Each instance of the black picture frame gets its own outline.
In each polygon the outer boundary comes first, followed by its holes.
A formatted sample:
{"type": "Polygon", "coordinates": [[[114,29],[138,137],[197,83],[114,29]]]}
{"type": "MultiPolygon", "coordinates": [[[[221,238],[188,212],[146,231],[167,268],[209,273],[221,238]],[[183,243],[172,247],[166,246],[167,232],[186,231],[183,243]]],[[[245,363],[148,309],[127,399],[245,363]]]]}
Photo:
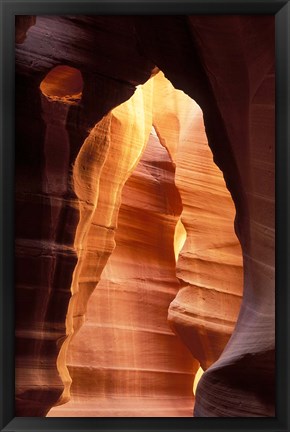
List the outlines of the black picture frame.
{"type": "Polygon", "coordinates": [[[289,423],[289,342],[290,314],[288,289],[289,281],[289,204],[289,136],[290,114],[289,106],[290,92],[289,88],[290,36],[290,1],[262,0],[225,1],[205,0],[187,0],[125,1],[121,0],[51,1],[32,0],[28,1],[0,0],[1,8],[0,16],[1,46],[1,124],[0,187],[1,199],[0,222],[0,332],[1,336],[0,375],[0,424],[2,432],[23,431],[60,431],[67,432],[78,431],[82,432],[91,431],[143,431],[180,431],[184,430],[207,431],[286,431],[290,430],[289,423]],[[14,286],[13,282],[14,240],[13,218],[14,200],[14,21],[15,15],[36,15],[47,14],[56,15],[75,14],[130,15],[147,14],[154,15],[197,14],[274,14],[276,23],[276,172],[276,287],[277,361],[276,376],[277,388],[276,418],[108,418],[58,418],[14,417],[14,286]]]}

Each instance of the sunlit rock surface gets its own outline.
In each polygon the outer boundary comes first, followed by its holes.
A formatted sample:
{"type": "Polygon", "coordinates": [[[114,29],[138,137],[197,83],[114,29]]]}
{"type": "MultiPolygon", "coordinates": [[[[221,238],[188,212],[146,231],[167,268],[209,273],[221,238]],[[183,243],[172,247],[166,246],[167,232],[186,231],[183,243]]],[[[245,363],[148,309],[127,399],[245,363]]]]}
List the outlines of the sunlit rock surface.
{"type": "Polygon", "coordinates": [[[275,279],[274,275],[275,255],[274,241],[275,209],[274,201],[275,121],[274,107],[275,101],[275,91],[274,18],[269,16],[231,16],[215,17],[193,16],[179,21],[171,17],[141,18],[138,22],[138,34],[147,55],[163,70],[174,86],[183,90],[198,102],[203,110],[207,136],[217,164],[222,170],[228,187],[232,194],[237,211],[235,227],[242,246],[244,266],[244,296],[236,329],[220,359],[203,375],[196,393],[195,416],[273,416],[275,412],[275,279]],[[146,31],[150,23],[150,34],[146,31]]]}
{"type": "Polygon", "coordinates": [[[16,327],[16,415],[43,416],[59,399],[69,385],[70,381],[59,353],[71,322],[71,313],[67,315],[73,282],[73,274],[79,260],[76,233],[80,216],[80,205],[73,177],[73,168],[80,150],[92,129],[112,108],[130,98],[134,93],[135,85],[146,81],[150,76],[154,65],[136,52],[132,21],[129,17],[119,21],[113,16],[107,20],[101,17],[89,18],[71,18],[46,16],[37,18],[21,17],[17,20],[18,33],[16,49],[16,114],[15,237],[16,327]],[[82,77],[81,100],[75,96],[75,89],[67,95],[58,92],[63,88],[64,77],[63,68],[54,75],[54,84],[47,93],[42,84],[50,71],[59,66],[69,66],[80,72],[82,77]],[[110,65],[103,60],[103,43],[107,37],[96,43],[95,32],[110,35],[110,29],[115,31],[111,40],[116,46],[107,52],[111,55],[110,65]],[[119,69],[112,65],[120,63],[121,58],[129,66],[119,69]],[[94,24],[90,31],[90,21],[94,24]]]}
{"type": "Polygon", "coordinates": [[[68,337],[62,347],[58,359],[58,369],[65,383],[65,390],[59,402],[68,400],[71,379],[66,367],[66,352],[72,336],[76,333],[83,323],[89,297],[98,283],[102,272],[110,255],[115,247],[114,235],[117,224],[121,193],[125,182],[134,169],[148,140],[152,122],[152,81],[148,81],[143,87],[139,87],[131,99],[115,109],[101,120],[91,132],[81,149],[76,159],[73,170],[74,189],[79,201],[80,220],[77,227],[74,245],[78,258],[77,264],[74,270],[71,289],[72,295],[69,303],[66,321],[66,332],[68,337]],[[141,117],[142,123],[136,120],[141,117]]]}
{"type": "MultiPolygon", "coordinates": [[[[88,184],[96,184],[89,188],[92,198],[99,196],[95,214],[99,221],[96,227],[95,219],[80,220],[76,238],[82,227],[90,224],[88,244],[96,250],[84,258],[80,255],[74,275],[75,285],[79,285],[82,309],[77,306],[79,299],[73,297],[78,322],[82,321],[89,294],[95,289],[90,301],[86,321],[77,335],[72,337],[66,360],[72,382],[69,403],[51,410],[48,416],[192,416],[193,404],[193,379],[200,363],[204,370],[218,358],[232,332],[239,309],[241,289],[241,257],[237,239],[233,230],[234,208],[220,171],[214,164],[205,136],[201,110],[184,92],[176,90],[160,72],[141,89],[153,103],[152,111],[153,117],[147,116],[154,124],[157,134],[153,131],[138,166],[124,187],[115,238],[113,224],[103,242],[97,227],[105,225],[107,208],[118,208],[119,200],[113,192],[122,188],[122,168],[126,163],[126,154],[135,154],[125,150],[130,144],[127,124],[133,124],[138,131],[144,122],[142,112],[136,118],[126,109],[126,119],[120,119],[123,125],[117,136],[111,136],[109,125],[105,135],[110,141],[106,163],[110,169],[100,171],[102,183],[88,181],[88,171],[97,167],[91,148],[86,141],[77,159],[76,166],[83,165],[85,192],[88,184]],[[224,287],[224,294],[219,287],[226,284],[225,273],[230,281],[236,298],[234,303],[224,287]],[[200,259],[198,244],[208,245],[211,255],[202,250],[204,259],[200,259]],[[122,162],[116,163],[116,150],[123,148],[122,162]],[[168,307],[171,326],[181,337],[181,341],[171,331],[167,321],[168,307]],[[115,239],[116,248],[106,249],[106,244],[111,245],[110,240],[115,239]],[[89,269],[95,274],[103,270],[101,277],[90,277],[89,269]],[[182,232],[185,237],[182,244],[178,245],[178,237],[182,232]],[[78,270],[82,260],[86,261],[80,276],[78,270]],[[205,216],[216,228],[204,224],[205,216]],[[221,267],[213,260],[211,256],[220,258],[221,267]],[[235,263],[234,271],[228,262],[231,258],[235,263]],[[102,206],[102,188],[106,199],[102,206]],[[159,142],[157,133],[169,152],[159,142]],[[201,223],[189,224],[199,218],[201,223]],[[193,353],[192,357],[186,347],[193,353]]],[[[100,147],[98,129],[104,127],[101,121],[91,133],[90,141],[96,146],[95,155],[100,147]]],[[[87,210],[88,197],[80,203],[87,210]]],[[[120,107],[113,111],[112,123],[120,107]]],[[[137,98],[137,92],[131,100],[133,104],[137,98]]],[[[137,148],[142,152],[144,146],[139,144],[137,148]]],[[[84,240],[83,249],[89,249],[84,240]]]]}
{"type": "MultiPolygon", "coordinates": [[[[94,255],[99,245],[91,244],[93,233],[83,228],[93,217],[103,187],[97,190],[93,177],[101,179],[100,170],[85,172],[82,167],[82,150],[86,147],[95,148],[92,129],[103,135],[101,157],[96,162],[99,168],[105,169],[105,152],[109,139],[102,134],[112,120],[110,110],[133,96],[135,86],[147,82],[156,64],[176,87],[190,95],[202,107],[207,136],[215,161],[222,171],[237,208],[235,228],[242,246],[244,270],[244,294],[237,326],[226,348],[216,362],[233,326],[239,301],[238,282],[241,278],[237,247],[229,240],[233,230],[225,225],[230,216],[227,210],[216,215],[215,202],[220,201],[224,210],[228,199],[218,183],[212,181],[217,172],[210,167],[207,178],[203,169],[208,164],[199,113],[184,124],[167,95],[160,102],[160,107],[168,102],[170,116],[166,119],[156,113],[156,105],[152,96],[152,121],[148,122],[147,139],[141,140],[145,148],[153,122],[161,143],[167,148],[175,169],[175,182],[183,204],[181,219],[174,213],[177,228],[173,234],[173,257],[179,255],[175,274],[180,280],[181,291],[170,299],[169,320],[179,339],[207,369],[196,391],[195,416],[270,416],[275,414],[274,349],[275,342],[274,237],[274,99],[274,16],[259,16],[125,17],[46,17],[20,19],[16,53],[16,245],[16,415],[43,416],[57,403],[68,399],[71,379],[66,369],[66,361],[72,361],[73,346],[82,330],[73,339],[65,338],[82,325],[87,300],[94,286],[82,290],[89,255],[94,255]],[[80,94],[67,95],[50,98],[40,90],[41,83],[49,71],[59,65],[71,66],[81,72],[83,83],[80,94]],[[193,158],[192,174],[188,177],[189,169],[185,153],[193,158]],[[203,206],[195,207],[194,198],[201,200],[201,192],[205,193],[203,206]],[[197,129],[197,143],[186,139],[197,129]],[[184,250],[180,249],[185,238],[184,229],[188,232],[184,250]],[[198,238],[195,227],[206,235],[198,238]],[[213,210],[217,222],[208,216],[213,210]],[[205,239],[210,231],[215,239],[205,239]],[[195,189],[185,182],[189,178],[195,189]],[[235,275],[235,284],[229,279],[235,275]]],[[[115,238],[102,243],[101,265],[87,269],[95,284],[114,247],[115,238]]],[[[105,268],[101,283],[108,289],[114,269],[119,269],[118,258],[111,254],[112,268],[105,268]]],[[[107,209],[106,224],[111,217],[114,225],[117,215],[108,203],[112,196],[103,196],[102,210],[107,209]]],[[[71,389],[79,402],[81,389],[76,380],[71,389]]],[[[123,183],[132,171],[128,166],[122,174],[123,183]]],[[[81,376],[71,363],[72,375],[81,376]]],[[[116,254],[124,246],[116,244],[116,254]]],[[[178,364],[173,361],[171,371],[178,364]]],[[[189,370],[184,360],[183,369],[189,370]]],[[[186,392],[186,405],[190,398],[186,392]]]]}
{"type": "MultiPolygon", "coordinates": [[[[175,272],[174,244],[173,240],[176,222],[182,209],[180,198],[174,182],[174,168],[166,151],[159,143],[157,137],[151,135],[148,144],[140,162],[122,191],[122,202],[119,213],[117,229],[115,238],[116,246],[105,267],[100,280],[89,302],[85,322],[78,334],[74,337],[68,349],[67,362],[72,381],[70,402],[53,409],[49,412],[48,416],[131,416],[192,416],[193,400],[192,390],[194,374],[198,367],[187,349],[169,328],[167,321],[168,306],[180,288],[175,272]]],[[[91,267],[95,266],[95,259],[91,259],[91,267]]],[[[98,238],[94,237],[94,243],[98,245],[98,238]]],[[[125,134],[123,147],[127,140],[125,134]]]]}
{"type": "Polygon", "coordinates": [[[242,265],[240,245],[234,232],[235,209],[221,173],[213,161],[212,154],[208,146],[204,128],[202,112],[198,105],[182,92],[175,90],[169,81],[164,78],[162,74],[155,76],[155,100],[154,123],[161,140],[168,148],[176,165],[175,182],[181,196],[183,209],[180,220],[186,233],[186,240],[178,257],[176,273],[181,283],[181,289],[169,308],[169,320],[171,325],[205,370],[220,356],[233,330],[239,309],[242,291],[242,265]]]}

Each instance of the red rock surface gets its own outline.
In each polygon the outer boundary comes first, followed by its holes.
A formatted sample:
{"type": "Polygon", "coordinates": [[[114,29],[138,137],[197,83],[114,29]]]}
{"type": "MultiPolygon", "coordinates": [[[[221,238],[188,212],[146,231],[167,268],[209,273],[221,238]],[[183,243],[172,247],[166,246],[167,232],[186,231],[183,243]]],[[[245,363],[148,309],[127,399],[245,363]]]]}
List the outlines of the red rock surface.
{"type": "Polygon", "coordinates": [[[68,349],[67,362],[72,381],[70,402],[53,409],[49,412],[48,416],[130,416],[192,416],[193,402],[192,386],[195,372],[198,366],[188,351],[170,329],[167,322],[168,307],[180,288],[175,272],[174,244],[173,239],[176,222],[182,208],[180,198],[174,183],[174,169],[166,151],[160,144],[157,138],[151,135],[148,144],[140,162],[122,191],[122,201],[118,218],[118,226],[115,237],[116,246],[106,265],[99,282],[88,303],[88,309],[85,322],[78,334],[73,338],[68,349]]]}
{"type": "Polygon", "coordinates": [[[274,69],[274,18],[269,16],[235,16],[213,17],[193,16],[183,21],[169,17],[142,19],[138,23],[139,37],[149,56],[165,73],[175,87],[181,88],[199,103],[203,111],[207,136],[217,164],[222,170],[228,187],[232,194],[237,211],[235,228],[242,246],[244,266],[244,281],[243,300],[236,328],[225,350],[219,359],[204,375],[197,390],[195,409],[195,416],[273,416],[275,412],[275,360],[275,296],[274,273],[275,256],[274,239],[275,160],[274,69]],[[150,34],[145,30],[150,23],[150,34]]]}
{"type": "Polygon", "coordinates": [[[198,105],[182,92],[176,90],[160,73],[155,79],[155,87],[156,99],[154,117],[154,123],[161,140],[168,147],[176,166],[175,182],[180,193],[183,206],[181,218],[187,237],[178,259],[176,273],[182,287],[169,309],[169,322],[205,370],[218,359],[232,333],[240,306],[242,287],[242,265],[240,245],[234,232],[233,222],[235,215],[235,209],[221,173],[213,161],[212,154],[208,146],[204,128],[202,112],[198,105]]]}
{"type": "MultiPolygon", "coordinates": [[[[177,90],[160,73],[152,79],[151,87],[145,86],[143,92],[153,93],[154,109],[153,122],[163,142],[167,144],[172,159],[152,134],[138,166],[124,187],[115,238],[116,246],[102,273],[100,281],[93,279],[95,291],[89,300],[85,323],[78,334],[72,337],[66,360],[72,381],[70,402],[50,411],[48,416],[174,416],[192,416],[193,402],[193,378],[200,362],[204,369],[218,358],[232,332],[240,304],[241,282],[241,262],[238,241],[233,232],[234,208],[220,171],[214,164],[205,136],[201,110],[188,96],[177,90]],[[178,235],[176,224],[181,219],[187,231],[187,239],[183,249],[176,248],[178,235]],[[170,310],[170,321],[192,353],[193,357],[170,330],[167,320],[168,308],[173,300],[170,310]],[[234,302],[227,290],[227,280],[227,276],[235,293],[234,302]],[[181,286],[186,286],[178,294],[174,299],[181,286]],[[200,223],[190,223],[198,218],[200,223]],[[229,264],[229,260],[234,262],[234,268],[229,264]],[[195,271],[189,276],[192,267],[195,271]]],[[[129,143],[128,132],[114,145],[112,136],[107,160],[116,160],[115,148],[125,148],[129,143]]],[[[116,181],[112,183],[112,167],[101,173],[105,190],[108,201],[110,181],[114,190],[119,177],[116,169],[116,181]]],[[[94,228],[91,236],[99,257],[102,252],[100,245],[104,244],[94,228]]],[[[88,268],[104,264],[91,255],[86,258],[88,268]]],[[[83,270],[83,284],[79,291],[92,284],[88,279],[88,271],[83,270]]],[[[98,212],[99,202],[96,211],[101,224],[105,215],[105,206],[98,212]]],[[[143,124],[143,115],[135,119],[134,129],[143,124]]],[[[119,204],[114,195],[111,206],[119,204]]],[[[129,124],[134,122],[126,109],[129,124]]],[[[78,311],[79,320],[85,311],[78,311]]],[[[94,160],[88,160],[88,168],[94,160]]],[[[96,133],[92,132],[98,145],[96,133]]],[[[125,153],[121,161],[126,161],[125,153]]],[[[82,152],[86,154],[85,144],[82,152]]]]}
{"type": "MultiPolygon", "coordinates": [[[[130,98],[136,85],[146,82],[156,64],[176,88],[180,88],[197,101],[203,110],[207,137],[216,162],[221,169],[237,209],[235,228],[241,243],[244,263],[244,295],[236,328],[223,353],[219,356],[232,328],[239,303],[237,281],[241,281],[237,247],[231,242],[232,227],[228,228],[229,212],[217,214],[215,202],[220,201],[224,206],[229,201],[219,183],[213,180],[217,172],[209,168],[199,116],[192,116],[193,124],[185,125],[178,113],[178,101],[168,104],[170,116],[162,120],[162,105],[170,100],[166,93],[157,110],[153,99],[153,122],[162,144],[166,146],[176,167],[176,182],[183,204],[182,221],[189,235],[177,264],[177,275],[183,287],[171,304],[168,317],[172,326],[193,354],[207,369],[196,391],[195,416],[274,416],[274,305],[274,18],[269,16],[115,17],[48,17],[37,17],[35,24],[23,35],[34,20],[28,18],[20,25],[16,59],[16,279],[17,284],[16,333],[18,338],[16,346],[16,415],[45,415],[63,393],[62,402],[67,398],[71,379],[66,373],[66,352],[70,338],[63,344],[64,337],[80,328],[88,299],[114,247],[113,236],[105,241],[105,231],[99,227],[96,234],[84,227],[104,213],[107,233],[116,221],[116,206],[111,208],[112,192],[106,193],[100,182],[108,160],[108,175],[123,159],[122,153],[109,162],[108,139],[104,133],[112,119],[111,109],[130,98]],[[81,100],[47,100],[38,87],[47,74],[56,65],[67,65],[81,71],[83,82],[81,100]],[[100,246],[99,264],[91,269],[87,256],[96,256],[100,246]],[[100,152],[94,153],[94,132],[101,140],[100,152]],[[197,146],[191,148],[189,136],[197,130],[197,146]],[[87,272],[93,284],[82,290],[87,272]],[[204,193],[203,206],[193,206],[194,196],[199,203],[204,193]],[[189,170],[185,154],[195,159],[189,170]],[[190,180],[196,189],[185,183],[190,170],[190,180]],[[99,235],[98,245],[90,240],[99,235]],[[217,223],[208,216],[214,212],[217,223]],[[206,234],[215,234],[210,241],[206,234]]],[[[80,401],[80,372],[71,365],[77,379],[71,393],[80,401]]],[[[136,160],[123,171],[116,198],[141,153],[136,160]]],[[[138,141],[146,145],[152,121],[147,119],[141,109],[147,131],[138,141]]],[[[106,267],[101,283],[109,290],[112,274],[106,267]]],[[[115,120],[121,137],[130,116],[115,120]]],[[[113,253],[111,271],[121,268],[113,253]]],[[[188,405],[189,395],[183,390],[189,386],[187,380],[178,394],[186,394],[188,405]]],[[[120,254],[125,245],[121,243],[115,250],[120,254]]],[[[173,370],[179,361],[173,360],[169,369],[173,370]]],[[[188,370],[185,360],[180,370],[188,370]]],[[[129,130],[129,136],[141,131],[129,130]]],[[[126,270],[132,268],[129,260],[126,270]]]]}

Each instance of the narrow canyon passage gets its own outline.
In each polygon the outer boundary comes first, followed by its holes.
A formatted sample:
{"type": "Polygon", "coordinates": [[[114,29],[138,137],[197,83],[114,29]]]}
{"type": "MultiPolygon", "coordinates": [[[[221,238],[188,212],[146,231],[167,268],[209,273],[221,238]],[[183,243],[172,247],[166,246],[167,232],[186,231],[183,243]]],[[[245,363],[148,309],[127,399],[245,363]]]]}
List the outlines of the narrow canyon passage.
{"type": "Polygon", "coordinates": [[[171,415],[193,415],[199,417],[275,417],[275,209],[275,16],[265,15],[193,15],[187,16],[16,16],[15,80],[15,267],[10,287],[16,291],[15,314],[15,408],[16,416],[54,416],[61,411],[84,413],[97,408],[95,415],[108,415],[106,395],[113,390],[126,406],[113,412],[115,416],[125,416],[129,398],[144,409],[132,415],[168,415],[170,399],[174,400],[171,415]],[[153,125],[159,141],[156,151],[163,165],[152,156],[139,177],[133,174],[148,142],[153,125]],[[169,208],[172,199],[161,191],[175,168],[175,185],[180,195],[182,209],[169,208]],[[126,213],[118,217],[123,187],[128,178],[135,183],[127,194],[126,213]],[[200,364],[205,371],[193,398],[191,386],[195,367],[200,364]],[[149,345],[159,334],[162,340],[156,352],[152,348],[142,357],[142,337],[149,345]],[[173,391],[161,370],[173,378],[172,369],[189,378],[178,380],[173,391]],[[174,340],[186,352],[184,363],[180,369],[178,351],[172,352],[170,344],[174,340]],[[89,338],[107,345],[111,364],[106,364],[101,346],[90,344],[89,338]],[[124,362],[125,340],[130,342],[130,364],[124,362]],[[144,399],[147,372],[153,394],[144,399]],[[185,403],[183,412],[177,402],[183,393],[185,403]],[[165,242],[169,234],[174,237],[174,248],[165,242]],[[162,325],[153,313],[162,309],[162,325]],[[145,195],[149,211],[142,209],[145,195]],[[148,242],[150,249],[135,247],[148,242]],[[136,244],[127,245],[126,235],[136,244]],[[125,402],[122,385],[129,396],[125,402]],[[41,84],[50,74],[50,83],[41,84]],[[96,357],[94,368],[89,364],[96,357]]]}
{"type": "MultiPolygon", "coordinates": [[[[233,229],[234,207],[220,171],[213,162],[206,138],[201,111],[197,104],[182,92],[176,90],[160,71],[153,79],[149,88],[153,93],[154,106],[153,119],[156,129],[152,128],[148,142],[138,165],[123,188],[112,255],[106,251],[104,260],[100,262],[101,252],[99,227],[96,217],[100,222],[108,204],[86,223],[92,224],[88,232],[88,242],[98,253],[85,253],[84,264],[79,276],[80,289],[90,292],[97,285],[90,298],[85,294],[85,304],[76,297],[76,311],[80,301],[82,313],[74,315],[85,321],[77,333],[67,340],[65,361],[71,381],[69,402],[51,409],[47,416],[90,416],[191,417],[194,405],[193,382],[200,363],[205,370],[219,357],[233,330],[241,299],[242,271],[240,248],[233,229]],[[94,270],[101,272],[100,280],[87,276],[94,270]]],[[[99,194],[108,195],[105,186],[106,176],[102,172],[99,194]]],[[[108,152],[104,164],[110,167],[112,149],[108,143],[108,152]]],[[[113,200],[111,206],[118,206],[118,201],[113,200]]],[[[126,139],[119,145],[126,146],[126,139]]]]}
{"type": "Polygon", "coordinates": [[[181,199],[174,183],[174,167],[166,150],[162,147],[154,134],[150,134],[148,145],[136,169],[124,187],[115,238],[116,246],[105,267],[100,281],[90,299],[84,325],[68,347],[67,364],[72,380],[71,401],[50,411],[49,416],[166,416],[192,416],[193,402],[192,386],[195,372],[198,367],[198,361],[194,360],[188,350],[171,330],[167,322],[168,307],[180,288],[175,269],[174,240],[175,227],[182,209],[181,199]]]}
{"type": "Polygon", "coordinates": [[[198,104],[183,92],[175,89],[161,72],[154,79],[154,124],[161,141],[167,147],[176,166],[175,183],[180,193],[183,207],[181,220],[187,234],[186,240],[180,252],[176,266],[176,273],[181,285],[181,289],[170,306],[168,317],[170,324],[186,345],[205,370],[219,358],[233,331],[241,304],[243,280],[243,268],[241,248],[234,229],[235,208],[221,171],[214,162],[212,153],[209,147],[205,130],[202,111],[198,104]]]}

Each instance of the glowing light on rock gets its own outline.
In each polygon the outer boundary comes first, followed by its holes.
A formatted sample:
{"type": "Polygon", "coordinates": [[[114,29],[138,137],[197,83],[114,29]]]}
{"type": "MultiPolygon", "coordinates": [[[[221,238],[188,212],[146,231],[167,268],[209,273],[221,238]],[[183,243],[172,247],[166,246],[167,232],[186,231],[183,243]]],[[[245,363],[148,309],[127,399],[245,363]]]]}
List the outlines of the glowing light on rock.
{"type": "Polygon", "coordinates": [[[177,223],[175,228],[174,241],[174,250],[176,262],[177,262],[179,254],[183,247],[185,243],[187,235],[185,228],[180,218],[177,223]]]}
{"type": "Polygon", "coordinates": [[[77,100],[81,98],[83,87],[83,81],[81,73],[78,69],[69,66],[61,65],[54,68],[49,72],[41,83],[40,88],[43,94],[50,99],[68,101],[73,100],[77,100]]]}
{"type": "Polygon", "coordinates": [[[205,371],[201,368],[203,367],[199,367],[199,368],[195,376],[193,387],[193,392],[195,396],[196,392],[197,386],[204,372],[205,371]]]}

